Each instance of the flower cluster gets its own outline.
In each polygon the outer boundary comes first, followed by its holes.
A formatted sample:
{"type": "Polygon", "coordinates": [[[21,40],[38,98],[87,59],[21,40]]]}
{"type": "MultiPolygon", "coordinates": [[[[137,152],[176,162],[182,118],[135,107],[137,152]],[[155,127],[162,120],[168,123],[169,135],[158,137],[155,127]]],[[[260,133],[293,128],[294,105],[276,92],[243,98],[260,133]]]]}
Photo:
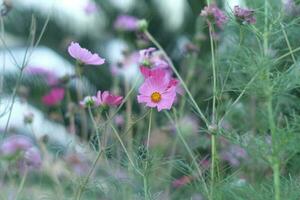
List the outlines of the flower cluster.
{"type": "Polygon", "coordinates": [[[242,24],[254,24],[256,23],[256,19],[254,15],[254,10],[253,10],[242,8],[237,5],[234,8],[234,15],[237,21],[242,24]]]}
{"type": "Polygon", "coordinates": [[[178,84],[178,80],[172,77],[171,71],[169,70],[169,66],[167,62],[160,57],[152,56],[156,49],[152,48],[147,49],[140,51],[140,62],[141,64],[140,69],[142,74],[144,78],[144,83],[140,86],[139,90],[139,94],[137,97],[139,103],[146,103],[146,107],[147,106],[152,108],[157,107],[158,112],[164,109],[171,109],[176,97],[177,86],[178,84]],[[151,69],[146,67],[145,66],[151,67],[151,69]]]}
{"type": "Polygon", "coordinates": [[[80,105],[83,107],[91,107],[108,106],[117,106],[121,104],[123,100],[123,97],[121,96],[117,96],[112,94],[108,91],[103,91],[105,92],[98,91],[96,95],[97,96],[89,96],[85,97],[81,102],[80,100],[80,105]]]}
{"type": "Polygon", "coordinates": [[[205,8],[201,11],[200,15],[207,18],[208,22],[213,23],[214,23],[220,28],[224,27],[223,26],[226,22],[228,18],[227,17],[222,10],[218,8],[216,4],[210,4],[210,5],[203,7],[205,8]]]}

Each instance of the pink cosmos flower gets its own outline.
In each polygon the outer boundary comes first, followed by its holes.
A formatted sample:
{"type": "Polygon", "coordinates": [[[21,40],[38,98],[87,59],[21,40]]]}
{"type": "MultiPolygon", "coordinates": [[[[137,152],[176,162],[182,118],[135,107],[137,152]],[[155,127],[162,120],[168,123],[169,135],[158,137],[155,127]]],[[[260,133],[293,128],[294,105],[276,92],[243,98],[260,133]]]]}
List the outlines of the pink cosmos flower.
{"type": "Polygon", "coordinates": [[[43,104],[50,106],[56,105],[57,104],[63,100],[65,92],[64,88],[52,88],[50,92],[43,96],[42,99],[43,104]]]}
{"type": "Polygon", "coordinates": [[[171,71],[168,70],[163,68],[156,68],[150,69],[146,67],[141,66],[140,69],[141,72],[145,79],[146,79],[153,76],[157,76],[164,77],[164,78],[169,80],[169,82],[168,87],[172,87],[172,86],[176,87],[176,92],[181,95],[185,94],[182,88],[179,84],[179,80],[175,78],[172,77],[171,71]]]}
{"type": "Polygon", "coordinates": [[[140,93],[137,97],[139,103],[146,103],[146,106],[154,108],[155,107],[157,107],[157,110],[160,111],[164,109],[171,109],[172,106],[175,100],[176,94],[176,87],[175,87],[171,85],[170,87],[170,81],[163,73],[159,73],[154,76],[152,76],[148,77],[140,87],[139,89],[139,93],[140,93]]]}
{"type": "Polygon", "coordinates": [[[127,15],[122,15],[118,16],[114,23],[114,28],[118,30],[125,31],[134,31],[138,30],[139,26],[139,19],[135,17],[127,15]]]}
{"type": "Polygon", "coordinates": [[[101,58],[97,53],[92,53],[88,50],[86,48],[82,48],[79,44],[75,42],[71,42],[71,43],[68,48],[68,51],[70,55],[81,63],[83,64],[90,65],[101,65],[105,63],[105,59],[101,58]]]}
{"type": "Polygon", "coordinates": [[[97,104],[98,106],[102,105],[117,106],[121,104],[123,99],[123,97],[121,96],[116,96],[109,93],[109,91],[103,91],[105,92],[98,91],[97,94],[96,106],[97,104]]]}

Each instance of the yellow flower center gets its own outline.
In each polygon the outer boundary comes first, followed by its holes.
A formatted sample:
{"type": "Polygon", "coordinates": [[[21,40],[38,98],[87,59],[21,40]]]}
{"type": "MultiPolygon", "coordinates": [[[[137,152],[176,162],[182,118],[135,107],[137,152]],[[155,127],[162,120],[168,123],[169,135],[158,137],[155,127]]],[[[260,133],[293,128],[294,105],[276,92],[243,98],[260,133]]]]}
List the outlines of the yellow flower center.
{"type": "Polygon", "coordinates": [[[161,94],[158,92],[154,92],[151,94],[151,98],[152,102],[157,103],[161,101],[161,94]]]}

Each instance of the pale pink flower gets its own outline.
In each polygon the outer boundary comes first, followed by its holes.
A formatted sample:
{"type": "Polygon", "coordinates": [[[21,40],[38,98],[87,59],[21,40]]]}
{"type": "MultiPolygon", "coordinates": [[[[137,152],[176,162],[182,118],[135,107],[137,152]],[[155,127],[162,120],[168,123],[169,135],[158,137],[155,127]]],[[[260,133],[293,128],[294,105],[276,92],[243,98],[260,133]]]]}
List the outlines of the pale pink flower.
{"type": "Polygon", "coordinates": [[[110,91],[105,91],[103,92],[99,91],[98,90],[97,95],[96,105],[100,106],[100,105],[117,106],[122,103],[123,97],[121,96],[112,95],[112,94],[108,92],[110,91]]]}
{"type": "Polygon", "coordinates": [[[139,19],[135,17],[128,15],[122,15],[118,16],[114,23],[114,28],[118,30],[127,31],[134,31],[138,30],[139,26],[139,19]]]}
{"type": "Polygon", "coordinates": [[[63,88],[54,88],[52,89],[51,90],[51,91],[42,97],[42,102],[46,105],[51,106],[55,105],[59,103],[63,100],[65,92],[65,89],[63,88]]]}
{"type": "Polygon", "coordinates": [[[83,64],[90,65],[101,65],[105,63],[105,59],[101,58],[97,53],[92,53],[88,50],[86,48],[82,48],[79,44],[75,42],[71,42],[71,43],[68,48],[68,51],[70,55],[81,63],[83,64]]]}
{"type": "Polygon", "coordinates": [[[87,15],[93,14],[98,12],[99,9],[97,4],[95,2],[91,1],[90,1],[85,5],[84,10],[87,15]]]}
{"type": "Polygon", "coordinates": [[[25,151],[33,146],[33,144],[30,138],[22,135],[14,135],[5,139],[2,143],[0,147],[0,154],[6,156],[10,156],[20,151],[25,151]]]}
{"type": "Polygon", "coordinates": [[[158,111],[160,111],[164,109],[171,109],[172,106],[175,100],[176,94],[176,87],[172,86],[170,86],[170,80],[162,73],[158,73],[157,75],[153,76],[151,76],[145,80],[143,84],[140,86],[139,90],[139,94],[137,97],[139,103],[146,103],[146,107],[147,106],[152,108],[157,107],[158,111]]]}

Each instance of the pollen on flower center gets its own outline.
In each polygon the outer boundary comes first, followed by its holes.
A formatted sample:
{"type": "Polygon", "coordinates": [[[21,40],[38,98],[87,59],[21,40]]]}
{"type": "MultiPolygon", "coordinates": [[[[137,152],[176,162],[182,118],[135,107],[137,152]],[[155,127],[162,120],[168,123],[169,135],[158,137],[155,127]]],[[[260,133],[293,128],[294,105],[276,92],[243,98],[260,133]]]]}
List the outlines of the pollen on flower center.
{"type": "Polygon", "coordinates": [[[161,94],[158,92],[154,92],[151,94],[151,98],[152,102],[157,103],[161,101],[161,94]]]}

